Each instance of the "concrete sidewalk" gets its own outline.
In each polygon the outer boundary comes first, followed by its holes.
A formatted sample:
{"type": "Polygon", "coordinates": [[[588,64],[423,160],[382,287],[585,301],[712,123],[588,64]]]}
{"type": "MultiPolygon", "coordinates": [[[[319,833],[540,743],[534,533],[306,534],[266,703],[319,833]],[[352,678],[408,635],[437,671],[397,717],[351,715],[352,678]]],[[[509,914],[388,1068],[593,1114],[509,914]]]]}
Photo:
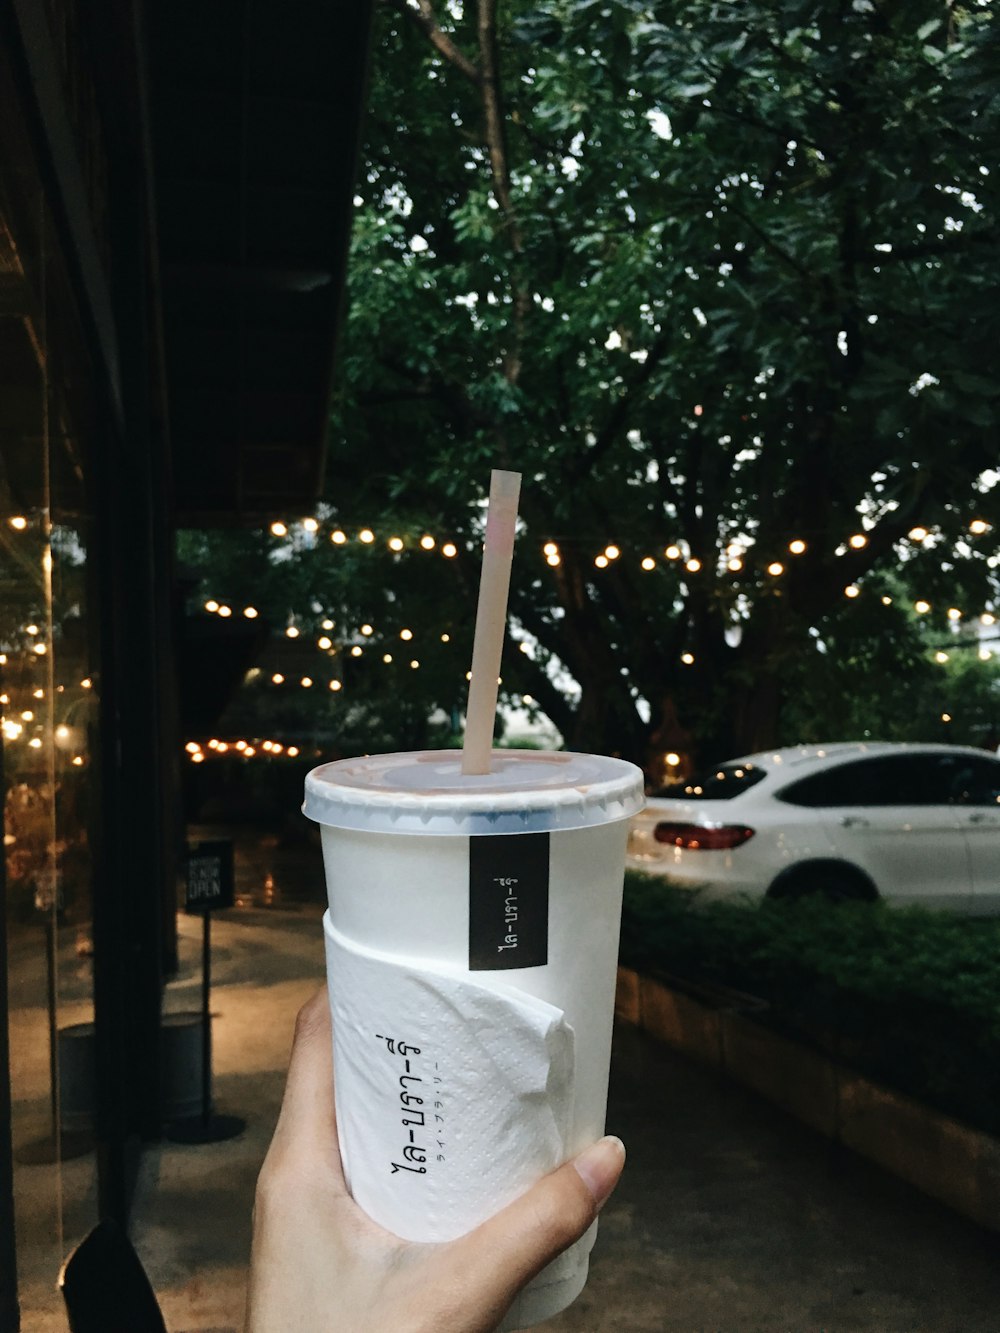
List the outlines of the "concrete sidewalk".
{"type": "MultiPolygon", "coordinates": [[[[544,1326],[554,1333],[728,1333],[871,1330],[880,1333],[992,1333],[1000,1328],[999,1240],[752,1096],[687,1062],[632,1028],[616,1034],[608,1124],[630,1148],[624,1181],[604,1211],[589,1284],[575,1306],[544,1326]]],[[[242,1325],[252,1200],[256,1177],[278,1114],[296,1011],[323,978],[322,908],[305,894],[294,905],[264,908],[259,894],[213,923],[214,1086],[217,1109],[246,1118],[245,1134],[216,1145],[184,1146],[166,1142],[146,1149],[134,1212],[133,1236],[173,1333],[235,1333],[242,1325]]],[[[200,982],[200,921],[181,917],[181,975],[166,988],[166,1009],[197,1008],[200,982]]],[[[66,1325],[54,1288],[55,1272],[39,1274],[21,1287],[25,1333],[64,1332],[66,1325]]]]}
{"type": "MultiPolygon", "coordinates": [[[[575,1306],[545,1326],[555,1333],[691,1333],[703,1330],[867,1330],[934,1333],[1000,1329],[1000,1269],[997,1239],[802,1126],[738,1087],[717,1080],[631,1028],[617,1033],[608,1124],[630,1147],[625,1179],[604,1213],[590,1283],[575,1306]]],[[[294,911],[231,913],[217,920],[215,1072],[218,1109],[247,1117],[247,1133],[231,1143],[200,1147],[163,1144],[148,1153],[135,1213],[135,1238],[172,1330],[238,1329],[241,1323],[253,1185],[278,1110],[295,1012],[323,976],[319,908],[294,911]]],[[[168,996],[171,1007],[190,1007],[197,984],[197,922],[184,921],[186,967],[168,996]]]]}

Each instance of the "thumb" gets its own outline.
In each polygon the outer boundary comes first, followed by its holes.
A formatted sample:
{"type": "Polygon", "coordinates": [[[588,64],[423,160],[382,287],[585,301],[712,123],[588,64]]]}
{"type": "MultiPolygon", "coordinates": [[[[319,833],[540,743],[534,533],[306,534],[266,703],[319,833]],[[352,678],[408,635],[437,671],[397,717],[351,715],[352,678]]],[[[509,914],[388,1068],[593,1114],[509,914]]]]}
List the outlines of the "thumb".
{"type": "Polygon", "coordinates": [[[519,1289],[588,1229],[619,1180],[625,1162],[625,1149],[620,1139],[608,1135],[542,1179],[510,1205],[454,1244],[456,1256],[485,1301],[505,1309],[519,1289]]]}

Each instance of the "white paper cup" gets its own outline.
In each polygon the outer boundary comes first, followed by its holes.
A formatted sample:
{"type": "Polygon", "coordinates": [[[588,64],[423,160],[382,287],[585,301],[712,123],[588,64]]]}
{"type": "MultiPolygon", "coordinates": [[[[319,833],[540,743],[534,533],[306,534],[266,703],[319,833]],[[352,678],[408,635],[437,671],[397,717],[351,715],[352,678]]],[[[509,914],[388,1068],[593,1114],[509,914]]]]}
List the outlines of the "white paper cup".
{"type": "MultiPolygon", "coordinates": [[[[452,1238],[429,1205],[426,1235],[412,1201],[433,1187],[433,1153],[420,1173],[387,1180],[379,1148],[349,1140],[381,1133],[375,1108],[343,1107],[344,1088],[357,1087],[358,1061],[375,1058],[375,1033],[364,1032],[366,1007],[355,992],[366,983],[362,955],[377,955],[378,963],[446,977],[449,984],[519,996],[545,1014],[552,1005],[572,1030],[573,1095],[560,1103],[563,1161],[604,1134],[627,821],[643,804],[642,773],[630,763],[600,756],[534,751],[495,751],[489,775],[462,775],[460,751],[440,751],[363,757],[324,765],[307,775],[304,813],[320,824],[329,901],[327,936],[331,1004],[343,1027],[335,1036],[335,1076],[342,1150],[352,1195],[377,1223],[409,1239],[432,1241],[452,1238]],[[357,949],[360,960],[350,959],[352,995],[338,995],[338,968],[332,964],[338,939],[340,948],[357,949]],[[410,1201],[395,1213],[390,1187],[397,1185],[410,1201]]],[[[502,1327],[520,1328],[552,1316],[575,1299],[584,1285],[596,1228],[527,1287],[502,1327]]],[[[514,1179],[505,1195],[486,1169],[468,1182],[468,1226],[484,1220],[533,1181],[514,1179]]],[[[397,1016],[411,1046],[430,1038],[412,1029],[418,1015],[397,1016]]],[[[465,1115],[450,1133],[470,1133],[478,1117],[465,1115]]],[[[559,1163],[539,1158],[535,1176],[559,1163]]],[[[495,1088],[483,1086],[483,1099],[497,1095],[495,1088]]],[[[456,1011],[455,1024],[474,1021],[456,1011]]]]}

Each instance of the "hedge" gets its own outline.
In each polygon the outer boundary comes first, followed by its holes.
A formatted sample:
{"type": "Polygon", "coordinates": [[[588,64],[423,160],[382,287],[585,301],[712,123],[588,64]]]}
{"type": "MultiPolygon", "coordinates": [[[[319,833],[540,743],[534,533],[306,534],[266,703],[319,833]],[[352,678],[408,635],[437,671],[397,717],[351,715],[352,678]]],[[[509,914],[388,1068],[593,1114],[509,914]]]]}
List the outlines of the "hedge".
{"type": "Polygon", "coordinates": [[[696,893],[676,888],[663,878],[627,873],[621,947],[622,965],[699,984],[738,990],[767,1002],[759,1020],[825,1049],[863,1073],[988,1132],[1000,1135],[1000,920],[975,920],[945,913],[854,902],[833,904],[824,899],[700,902],[696,893]]]}

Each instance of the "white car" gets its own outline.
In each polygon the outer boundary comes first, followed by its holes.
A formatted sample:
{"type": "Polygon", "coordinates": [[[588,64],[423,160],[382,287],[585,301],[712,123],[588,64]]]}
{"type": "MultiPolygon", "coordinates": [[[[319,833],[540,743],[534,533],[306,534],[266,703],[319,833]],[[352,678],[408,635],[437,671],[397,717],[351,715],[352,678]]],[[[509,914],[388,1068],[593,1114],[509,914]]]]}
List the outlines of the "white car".
{"type": "Polygon", "coordinates": [[[735,895],[794,897],[817,892],[832,898],[877,899],[982,914],[1000,913],[1000,759],[983,750],[945,745],[863,742],[787,748],[729,761],[700,777],[661,790],[631,822],[627,860],[630,868],[664,875],[677,885],[702,890],[706,898],[735,895]]]}

